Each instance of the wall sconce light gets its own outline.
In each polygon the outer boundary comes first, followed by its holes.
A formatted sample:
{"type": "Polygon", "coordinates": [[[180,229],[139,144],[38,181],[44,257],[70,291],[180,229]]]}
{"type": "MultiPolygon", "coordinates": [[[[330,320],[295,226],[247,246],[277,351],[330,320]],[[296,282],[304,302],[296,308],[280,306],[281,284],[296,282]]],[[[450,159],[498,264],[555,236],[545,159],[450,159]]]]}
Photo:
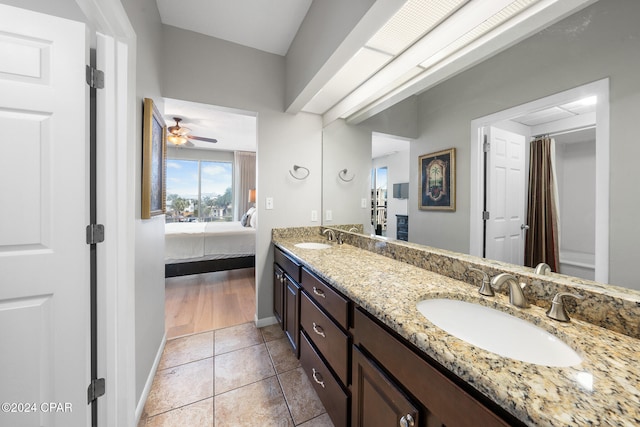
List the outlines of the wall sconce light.
{"type": "Polygon", "coordinates": [[[289,170],[290,175],[294,178],[298,180],[303,180],[307,178],[309,176],[310,172],[308,168],[294,164],[293,167],[293,171],[289,170]],[[298,176],[296,175],[300,175],[300,173],[298,173],[298,170],[302,170],[302,176],[298,176]]]}
{"type": "Polygon", "coordinates": [[[249,192],[248,202],[251,203],[255,203],[256,199],[256,189],[250,189],[249,192]]]}
{"type": "Polygon", "coordinates": [[[338,172],[338,176],[341,180],[345,182],[349,182],[353,180],[355,178],[355,174],[352,175],[351,178],[347,178],[347,175],[348,171],[346,167],[345,169],[343,169],[338,172]]]}

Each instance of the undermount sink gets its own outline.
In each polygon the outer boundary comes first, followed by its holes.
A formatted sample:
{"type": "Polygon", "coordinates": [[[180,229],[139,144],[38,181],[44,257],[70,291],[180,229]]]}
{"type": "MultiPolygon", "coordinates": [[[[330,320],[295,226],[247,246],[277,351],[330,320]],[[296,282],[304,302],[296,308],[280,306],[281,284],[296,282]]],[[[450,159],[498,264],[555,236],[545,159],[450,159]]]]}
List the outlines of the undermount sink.
{"type": "Polygon", "coordinates": [[[560,367],[572,366],[581,363],[582,359],[571,347],[552,334],[524,320],[501,311],[483,305],[452,299],[440,298],[420,301],[417,305],[418,310],[431,322],[448,333],[473,345],[502,356],[521,361],[545,366],[560,367]]]}
{"type": "Polygon", "coordinates": [[[326,249],[331,248],[331,245],[323,243],[311,242],[305,242],[301,243],[298,243],[293,246],[304,249],[326,249]]]}

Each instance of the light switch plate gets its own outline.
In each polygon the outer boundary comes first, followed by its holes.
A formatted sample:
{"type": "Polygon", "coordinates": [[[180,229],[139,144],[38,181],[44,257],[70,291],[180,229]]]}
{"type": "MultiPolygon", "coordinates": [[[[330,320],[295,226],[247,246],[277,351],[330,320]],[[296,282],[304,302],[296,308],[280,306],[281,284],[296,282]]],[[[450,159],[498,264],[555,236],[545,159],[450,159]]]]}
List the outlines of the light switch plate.
{"type": "Polygon", "coordinates": [[[268,210],[274,209],[274,201],[272,197],[267,197],[265,200],[265,209],[268,210]]]}
{"type": "Polygon", "coordinates": [[[330,210],[326,210],[325,217],[326,221],[332,221],[332,211],[330,210]]]}
{"type": "Polygon", "coordinates": [[[311,213],[311,221],[313,222],[317,222],[318,220],[318,214],[317,210],[312,210],[311,213]]]}
{"type": "Polygon", "coordinates": [[[367,206],[367,200],[366,198],[362,198],[361,201],[361,208],[366,208],[367,206]]]}

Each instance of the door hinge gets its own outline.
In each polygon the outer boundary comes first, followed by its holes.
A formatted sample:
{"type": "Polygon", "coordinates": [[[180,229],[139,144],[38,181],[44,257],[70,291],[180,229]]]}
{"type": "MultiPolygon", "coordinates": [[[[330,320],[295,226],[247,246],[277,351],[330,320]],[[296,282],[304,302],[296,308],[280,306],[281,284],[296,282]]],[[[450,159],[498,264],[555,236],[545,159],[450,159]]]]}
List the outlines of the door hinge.
{"type": "Polygon", "coordinates": [[[100,89],[104,89],[104,72],[88,65],[86,67],[86,80],[88,85],[93,88],[100,89]]]}
{"type": "Polygon", "coordinates": [[[488,141],[487,135],[483,135],[484,139],[483,146],[483,152],[489,152],[490,148],[490,144],[488,141]]]}
{"type": "Polygon", "coordinates": [[[92,402],[105,394],[105,378],[99,378],[97,379],[93,379],[90,384],[88,388],[88,403],[92,402]]]}
{"type": "Polygon", "coordinates": [[[485,220],[485,221],[490,219],[490,215],[489,211],[483,211],[482,214],[482,219],[485,220]]]}
{"type": "Polygon", "coordinates": [[[104,241],[104,225],[100,224],[91,224],[86,227],[86,236],[87,244],[95,244],[100,243],[104,241]]]}

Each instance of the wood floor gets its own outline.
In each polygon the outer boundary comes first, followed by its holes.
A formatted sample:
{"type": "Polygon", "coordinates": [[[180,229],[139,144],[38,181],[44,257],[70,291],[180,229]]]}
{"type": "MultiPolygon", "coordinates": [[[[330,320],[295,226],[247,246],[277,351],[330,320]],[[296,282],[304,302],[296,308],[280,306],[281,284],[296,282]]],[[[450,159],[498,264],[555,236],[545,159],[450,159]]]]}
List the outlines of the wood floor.
{"type": "Polygon", "coordinates": [[[168,339],[201,332],[213,330],[248,322],[254,320],[255,312],[255,268],[241,269],[169,278],[165,279],[165,326],[168,339]]]}

